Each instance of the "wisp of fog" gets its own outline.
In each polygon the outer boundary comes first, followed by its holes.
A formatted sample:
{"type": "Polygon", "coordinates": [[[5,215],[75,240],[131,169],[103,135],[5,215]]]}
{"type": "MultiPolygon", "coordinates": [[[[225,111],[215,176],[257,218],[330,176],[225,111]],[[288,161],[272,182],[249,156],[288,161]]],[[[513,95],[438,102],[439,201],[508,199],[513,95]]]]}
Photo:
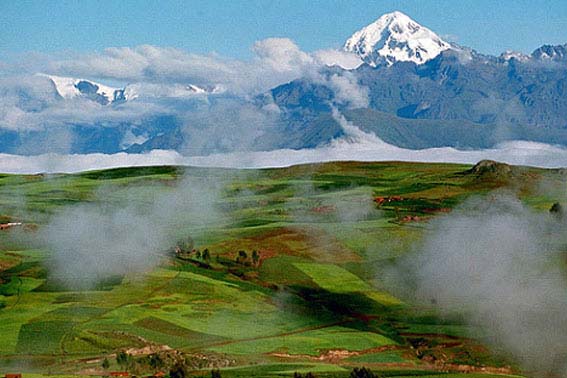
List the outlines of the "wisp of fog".
{"type": "Polygon", "coordinates": [[[117,275],[123,275],[129,273],[141,273],[155,266],[167,250],[171,248],[179,237],[197,237],[207,226],[223,224],[223,214],[218,208],[217,203],[223,183],[222,179],[207,179],[187,176],[174,187],[151,187],[149,192],[145,195],[134,188],[127,189],[119,195],[125,198],[112,200],[112,192],[100,190],[98,201],[65,208],[54,215],[46,226],[42,227],[37,236],[39,244],[46,247],[51,253],[49,265],[51,277],[74,289],[88,288],[99,281],[117,275]]]}
{"type": "Polygon", "coordinates": [[[418,251],[398,264],[395,274],[408,274],[416,280],[412,283],[417,299],[436,304],[445,314],[463,310],[471,324],[485,330],[489,336],[489,342],[512,353],[523,366],[537,376],[544,374],[555,374],[565,376],[567,349],[567,285],[564,264],[567,238],[564,231],[567,224],[561,216],[548,213],[536,213],[525,206],[512,195],[494,194],[486,197],[470,199],[451,214],[430,223],[431,228],[418,251]]]}

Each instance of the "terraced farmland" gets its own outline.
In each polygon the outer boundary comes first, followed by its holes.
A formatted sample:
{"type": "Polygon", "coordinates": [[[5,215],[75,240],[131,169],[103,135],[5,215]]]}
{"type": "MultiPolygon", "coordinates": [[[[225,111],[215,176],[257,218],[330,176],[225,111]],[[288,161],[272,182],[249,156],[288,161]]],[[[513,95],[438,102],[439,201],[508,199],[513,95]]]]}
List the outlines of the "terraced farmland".
{"type": "Polygon", "coordinates": [[[72,175],[30,176],[3,175],[0,179],[0,206],[3,218],[34,225],[33,229],[0,232],[0,364],[6,369],[21,369],[29,377],[52,376],[102,375],[111,370],[127,370],[135,374],[149,374],[157,370],[168,370],[181,355],[191,368],[187,373],[198,377],[220,367],[223,377],[289,377],[295,372],[312,372],[322,377],[347,377],[354,366],[366,366],[390,376],[465,377],[492,377],[519,373],[519,365],[508,355],[485,345],[483,331],[467,325],[459,316],[441,318],[434,305],[414,304],[410,298],[398,297],[383,277],[387,267],[418,245],[431,219],[442,216],[470,196],[481,195],[503,188],[512,188],[526,204],[543,212],[561,198],[561,172],[521,168],[512,176],[502,177],[470,171],[470,166],[443,164],[377,163],[332,163],[279,169],[244,171],[167,167],[121,169],[72,175]],[[88,288],[78,288],[61,281],[53,261],[54,251],[43,247],[37,237],[55,215],[77,204],[117,207],[126,203],[144,208],[156,195],[166,195],[188,177],[198,180],[218,179],[223,185],[214,201],[218,222],[212,224],[201,212],[176,214],[189,219],[186,227],[171,230],[176,237],[192,236],[193,250],[179,256],[166,246],[154,252],[158,257],[153,265],[102,278],[88,288]],[[542,181],[551,189],[544,196],[537,189],[542,181]],[[131,357],[127,364],[116,359],[121,351],[131,357]],[[101,366],[105,357],[111,366],[101,366]]]}

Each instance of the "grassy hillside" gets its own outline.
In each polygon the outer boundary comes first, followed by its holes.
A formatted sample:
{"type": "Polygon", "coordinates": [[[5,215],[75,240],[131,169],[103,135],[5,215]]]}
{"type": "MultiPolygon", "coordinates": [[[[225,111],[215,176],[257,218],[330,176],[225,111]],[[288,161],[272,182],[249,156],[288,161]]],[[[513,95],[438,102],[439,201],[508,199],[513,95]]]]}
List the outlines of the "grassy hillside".
{"type": "MultiPolygon", "coordinates": [[[[190,375],[202,376],[214,368],[221,368],[223,377],[275,377],[310,372],[322,377],[347,377],[352,367],[365,366],[389,376],[457,377],[465,369],[469,378],[518,373],[516,363],[505,354],[487,347],[480,341],[484,333],[465,324],[460,316],[440,318],[433,306],[418,305],[395,295],[382,276],[384,269],[419,243],[432,218],[445,214],[470,196],[487,194],[496,189],[509,188],[532,208],[546,212],[562,195],[563,172],[491,165],[474,170],[465,165],[400,163],[352,163],[344,162],[251,171],[171,167],[125,168],[70,175],[4,175],[0,177],[0,209],[3,222],[23,222],[23,238],[8,230],[0,231],[0,363],[5,370],[58,375],[97,374],[122,369],[137,374],[148,374],[160,370],[167,371],[182,359],[190,375]],[[157,251],[159,263],[149,269],[104,278],[85,291],[55,281],[49,263],[52,253],[36,243],[23,243],[45,228],[52,217],[68,207],[86,203],[117,208],[126,203],[142,207],[158,193],[166,194],[189,177],[195,180],[218,179],[222,186],[214,205],[224,220],[196,233],[199,222],[174,232],[177,237],[194,236],[194,251],[177,255],[168,249],[157,251]],[[105,357],[111,366],[102,368],[105,357]],[[207,249],[211,259],[201,254],[207,249]],[[540,190],[545,183],[545,196],[540,190]]],[[[198,220],[201,214],[185,214],[198,220]]]]}

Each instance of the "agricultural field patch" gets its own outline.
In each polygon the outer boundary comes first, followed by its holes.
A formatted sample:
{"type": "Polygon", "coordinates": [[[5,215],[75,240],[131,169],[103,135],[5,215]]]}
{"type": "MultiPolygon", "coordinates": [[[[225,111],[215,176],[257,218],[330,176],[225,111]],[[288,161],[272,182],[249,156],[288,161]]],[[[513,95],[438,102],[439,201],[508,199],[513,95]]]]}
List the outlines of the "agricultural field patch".
{"type": "Polygon", "coordinates": [[[61,353],[61,343],[63,338],[74,326],[74,322],[64,321],[54,321],[35,321],[22,325],[19,332],[16,352],[28,354],[40,354],[61,353]]]}
{"type": "Polygon", "coordinates": [[[381,335],[374,333],[360,331],[342,327],[330,327],[326,328],[270,338],[264,338],[229,344],[218,347],[210,348],[217,352],[232,354],[255,354],[260,353],[264,354],[268,353],[317,356],[326,351],[334,349],[352,351],[357,351],[375,348],[390,345],[395,345],[395,342],[381,335]]]}
{"type": "Polygon", "coordinates": [[[372,291],[372,289],[368,284],[352,273],[336,265],[330,264],[306,263],[296,263],[293,265],[312,278],[314,282],[322,288],[329,291],[339,293],[362,292],[372,291]]]}

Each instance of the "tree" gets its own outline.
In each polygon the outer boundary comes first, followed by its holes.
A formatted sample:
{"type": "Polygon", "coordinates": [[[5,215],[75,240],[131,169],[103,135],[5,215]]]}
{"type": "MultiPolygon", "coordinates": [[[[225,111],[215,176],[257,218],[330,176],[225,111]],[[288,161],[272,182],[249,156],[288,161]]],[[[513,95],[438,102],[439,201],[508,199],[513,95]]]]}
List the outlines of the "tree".
{"type": "Polygon", "coordinates": [[[148,356],[148,363],[152,369],[157,369],[163,366],[163,361],[161,357],[157,354],[152,354],[148,356]]]}
{"type": "Polygon", "coordinates": [[[255,250],[253,250],[252,255],[253,264],[256,265],[258,264],[260,257],[259,253],[255,250]]]}
{"type": "Polygon", "coordinates": [[[237,264],[238,263],[242,263],[246,261],[248,257],[247,253],[245,251],[241,250],[240,250],[236,259],[237,264]]]}
{"type": "Polygon", "coordinates": [[[199,259],[200,259],[202,255],[201,254],[200,250],[197,250],[196,253],[196,258],[199,259]]]}
{"type": "Polygon", "coordinates": [[[183,363],[179,362],[177,362],[170,370],[169,374],[170,378],[184,378],[187,376],[187,372],[185,367],[183,363]]]}
{"type": "Polygon", "coordinates": [[[108,359],[106,358],[105,357],[102,363],[102,368],[106,370],[110,367],[110,363],[108,359]]]}
{"type": "Polygon", "coordinates": [[[211,378],[222,378],[221,375],[220,370],[218,369],[213,369],[211,372],[211,378]]]}
{"type": "Polygon", "coordinates": [[[313,373],[309,372],[308,372],[304,375],[300,374],[302,373],[295,372],[294,373],[293,377],[296,378],[315,378],[315,375],[313,373]]]}
{"type": "Polygon", "coordinates": [[[549,211],[550,211],[550,213],[558,214],[562,215],[563,213],[563,208],[561,204],[556,202],[556,203],[553,204],[549,211]]]}
{"type": "Polygon", "coordinates": [[[211,258],[209,250],[206,248],[205,248],[202,253],[202,259],[207,262],[210,262],[210,258],[211,258]]]}
{"type": "Polygon", "coordinates": [[[178,241],[175,248],[176,252],[181,253],[188,253],[192,251],[193,249],[194,243],[193,239],[189,236],[188,237],[178,240],[178,241]]]}
{"type": "Polygon", "coordinates": [[[130,359],[130,355],[123,351],[120,351],[116,356],[116,361],[119,365],[123,366],[128,364],[130,359]]]}
{"type": "Polygon", "coordinates": [[[354,368],[350,374],[350,378],[377,378],[379,377],[370,370],[365,367],[361,367],[363,368],[354,368]]]}

